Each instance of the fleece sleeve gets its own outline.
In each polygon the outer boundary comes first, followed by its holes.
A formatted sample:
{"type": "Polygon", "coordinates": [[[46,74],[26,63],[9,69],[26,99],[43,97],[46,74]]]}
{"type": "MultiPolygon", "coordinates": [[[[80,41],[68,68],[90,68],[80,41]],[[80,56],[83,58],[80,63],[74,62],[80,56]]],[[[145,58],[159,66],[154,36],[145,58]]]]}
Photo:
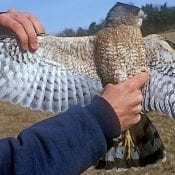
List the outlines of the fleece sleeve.
{"type": "Polygon", "coordinates": [[[0,140],[0,174],[3,175],[78,175],[90,166],[96,163],[96,162],[107,150],[108,145],[113,137],[117,137],[120,135],[121,131],[119,122],[111,106],[101,97],[96,97],[89,106],[83,107],[75,106],[63,113],[42,121],[22,131],[17,138],[6,138],[0,140]]]}

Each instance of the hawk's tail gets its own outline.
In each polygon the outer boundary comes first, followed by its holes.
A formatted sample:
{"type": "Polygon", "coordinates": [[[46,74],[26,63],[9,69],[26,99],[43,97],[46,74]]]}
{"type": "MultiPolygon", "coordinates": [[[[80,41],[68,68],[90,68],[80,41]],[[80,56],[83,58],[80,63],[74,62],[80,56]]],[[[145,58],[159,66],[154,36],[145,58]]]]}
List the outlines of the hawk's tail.
{"type": "Polygon", "coordinates": [[[107,153],[102,159],[100,159],[96,167],[98,169],[104,168],[107,169],[118,168],[122,168],[126,169],[132,167],[141,167],[161,161],[165,158],[165,149],[157,130],[153,124],[146,115],[147,114],[140,114],[142,115],[141,120],[137,125],[130,129],[130,133],[134,143],[134,147],[130,147],[130,158],[128,158],[128,152],[126,148],[122,143],[121,140],[124,137],[115,140],[113,141],[113,145],[107,153]]]}

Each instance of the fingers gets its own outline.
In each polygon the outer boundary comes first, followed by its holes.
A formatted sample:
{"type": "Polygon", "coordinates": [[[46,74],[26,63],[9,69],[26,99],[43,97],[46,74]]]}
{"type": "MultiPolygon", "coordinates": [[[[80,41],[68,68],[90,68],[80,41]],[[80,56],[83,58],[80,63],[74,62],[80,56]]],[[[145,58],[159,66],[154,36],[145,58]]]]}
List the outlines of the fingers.
{"type": "Polygon", "coordinates": [[[38,46],[37,41],[37,35],[35,27],[32,22],[27,16],[22,13],[17,12],[14,10],[9,10],[8,12],[10,16],[14,21],[15,26],[12,30],[17,33],[16,34],[20,41],[21,45],[22,48],[26,50],[30,48],[30,49],[34,50],[37,49],[38,46]],[[22,35],[21,33],[22,31],[22,35]]]}
{"type": "Polygon", "coordinates": [[[143,73],[138,75],[133,78],[121,83],[117,84],[118,85],[109,84],[105,87],[103,93],[102,92],[102,97],[106,99],[112,107],[116,114],[121,124],[121,127],[122,131],[123,131],[131,127],[138,122],[139,122],[140,118],[140,113],[142,109],[141,103],[143,99],[143,96],[140,87],[147,81],[149,77],[147,73],[143,73]]]}
{"type": "Polygon", "coordinates": [[[138,89],[142,88],[142,87],[146,82],[147,81],[149,80],[149,74],[145,72],[143,73],[141,73],[126,81],[126,82],[131,88],[132,89],[138,89]]]}
{"type": "Polygon", "coordinates": [[[23,13],[32,23],[34,27],[37,34],[44,33],[45,33],[45,30],[43,26],[40,22],[38,18],[28,13],[23,13]]]}
{"type": "Polygon", "coordinates": [[[131,92],[130,90],[130,94],[127,94],[127,97],[124,98],[126,99],[125,102],[126,100],[132,102],[131,104],[130,102],[130,107],[133,107],[137,105],[141,104],[142,100],[143,100],[143,96],[141,90],[136,90],[131,92]]]}
{"type": "Polygon", "coordinates": [[[0,25],[1,25],[8,28],[13,32],[14,32],[17,37],[18,38],[21,45],[22,49],[26,50],[30,49],[32,51],[37,49],[38,48],[37,37],[37,33],[44,33],[44,29],[37,18],[25,13],[18,12],[14,10],[8,10],[7,12],[1,15],[0,16],[0,25]]]}
{"type": "Polygon", "coordinates": [[[20,42],[21,46],[24,50],[28,50],[29,48],[34,49],[38,48],[37,47],[37,35],[31,21],[20,13],[17,13],[17,12],[13,10],[9,10],[8,12],[10,16],[13,20],[13,23],[10,24],[14,26],[13,27],[12,29],[14,33],[16,33],[17,36],[20,42]]]}
{"type": "Polygon", "coordinates": [[[120,119],[120,123],[122,131],[124,131],[130,128],[136,124],[141,120],[141,115],[139,114],[131,116],[127,116],[121,120],[120,119]]]}
{"type": "Polygon", "coordinates": [[[139,105],[133,107],[131,112],[136,115],[137,115],[141,112],[142,108],[141,104],[137,104],[139,105]]]}
{"type": "MultiPolygon", "coordinates": [[[[129,122],[129,128],[126,128],[128,129],[135,125],[136,124],[141,120],[141,116],[142,115],[138,114],[134,116],[130,116],[130,122],[129,120],[130,124],[129,122]],[[131,121],[131,119],[132,119],[132,120],[131,121]]],[[[126,130],[127,129],[125,129],[125,130],[126,130]]]]}

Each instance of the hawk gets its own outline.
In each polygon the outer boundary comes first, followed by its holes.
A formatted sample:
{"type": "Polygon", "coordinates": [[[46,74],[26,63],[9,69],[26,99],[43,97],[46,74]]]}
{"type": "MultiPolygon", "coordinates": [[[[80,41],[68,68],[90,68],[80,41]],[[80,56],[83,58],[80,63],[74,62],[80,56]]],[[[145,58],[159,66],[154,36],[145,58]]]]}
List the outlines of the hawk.
{"type": "Polygon", "coordinates": [[[145,114],[151,111],[155,111],[167,114],[170,118],[175,119],[175,97],[174,93],[175,79],[175,50],[171,47],[175,44],[157,35],[149,35],[143,39],[140,28],[145,13],[139,8],[134,6],[121,3],[116,3],[106,16],[106,27],[93,36],[73,37],[57,37],[48,35],[38,36],[40,47],[35,53],[21,50],[15,37],[1,37],[0,44],[0,100],[22,105],[24,107],[28,107],[33,110],[50,111],[56,113],[60,113],[77,104],[83,106],[89,104],[94,96],[100,94],[107,83],[119,83],[142,71],[149,70],[151,77],[150,81],[144,86],[143,91],[144,100],[142,101],[143,111],[141,120],[137,125],[130,129],[130,133],[132,138],[132,142],[130,150],[125,149],[126,145],[122,143],[123,137],[114,140],[113,146],[102,159],[98,161],[97,168],[104,168],[109,169],[114,167],[121,168],[127,168],[133,166],[145,166],[146,164],[153,163],[160,159],[164,158],[164,147],[156,129],[145,114]]]}

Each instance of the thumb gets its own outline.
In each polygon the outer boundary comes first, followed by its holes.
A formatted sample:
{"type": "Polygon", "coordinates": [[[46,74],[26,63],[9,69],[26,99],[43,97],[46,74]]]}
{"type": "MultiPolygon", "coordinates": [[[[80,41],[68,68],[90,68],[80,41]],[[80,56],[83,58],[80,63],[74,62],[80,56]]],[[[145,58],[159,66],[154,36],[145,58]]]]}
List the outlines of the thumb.
{"type": "Polygon", "coordinates": [[[133,88],[137,88],[138,89],[142,88],[143,85],[148,81],[150,76],[149,75],[147,72],[143,72],[143,73],[138,74],[133,77],[130,79],[129,79],[127,83],[131,83],[133,88]]]}

